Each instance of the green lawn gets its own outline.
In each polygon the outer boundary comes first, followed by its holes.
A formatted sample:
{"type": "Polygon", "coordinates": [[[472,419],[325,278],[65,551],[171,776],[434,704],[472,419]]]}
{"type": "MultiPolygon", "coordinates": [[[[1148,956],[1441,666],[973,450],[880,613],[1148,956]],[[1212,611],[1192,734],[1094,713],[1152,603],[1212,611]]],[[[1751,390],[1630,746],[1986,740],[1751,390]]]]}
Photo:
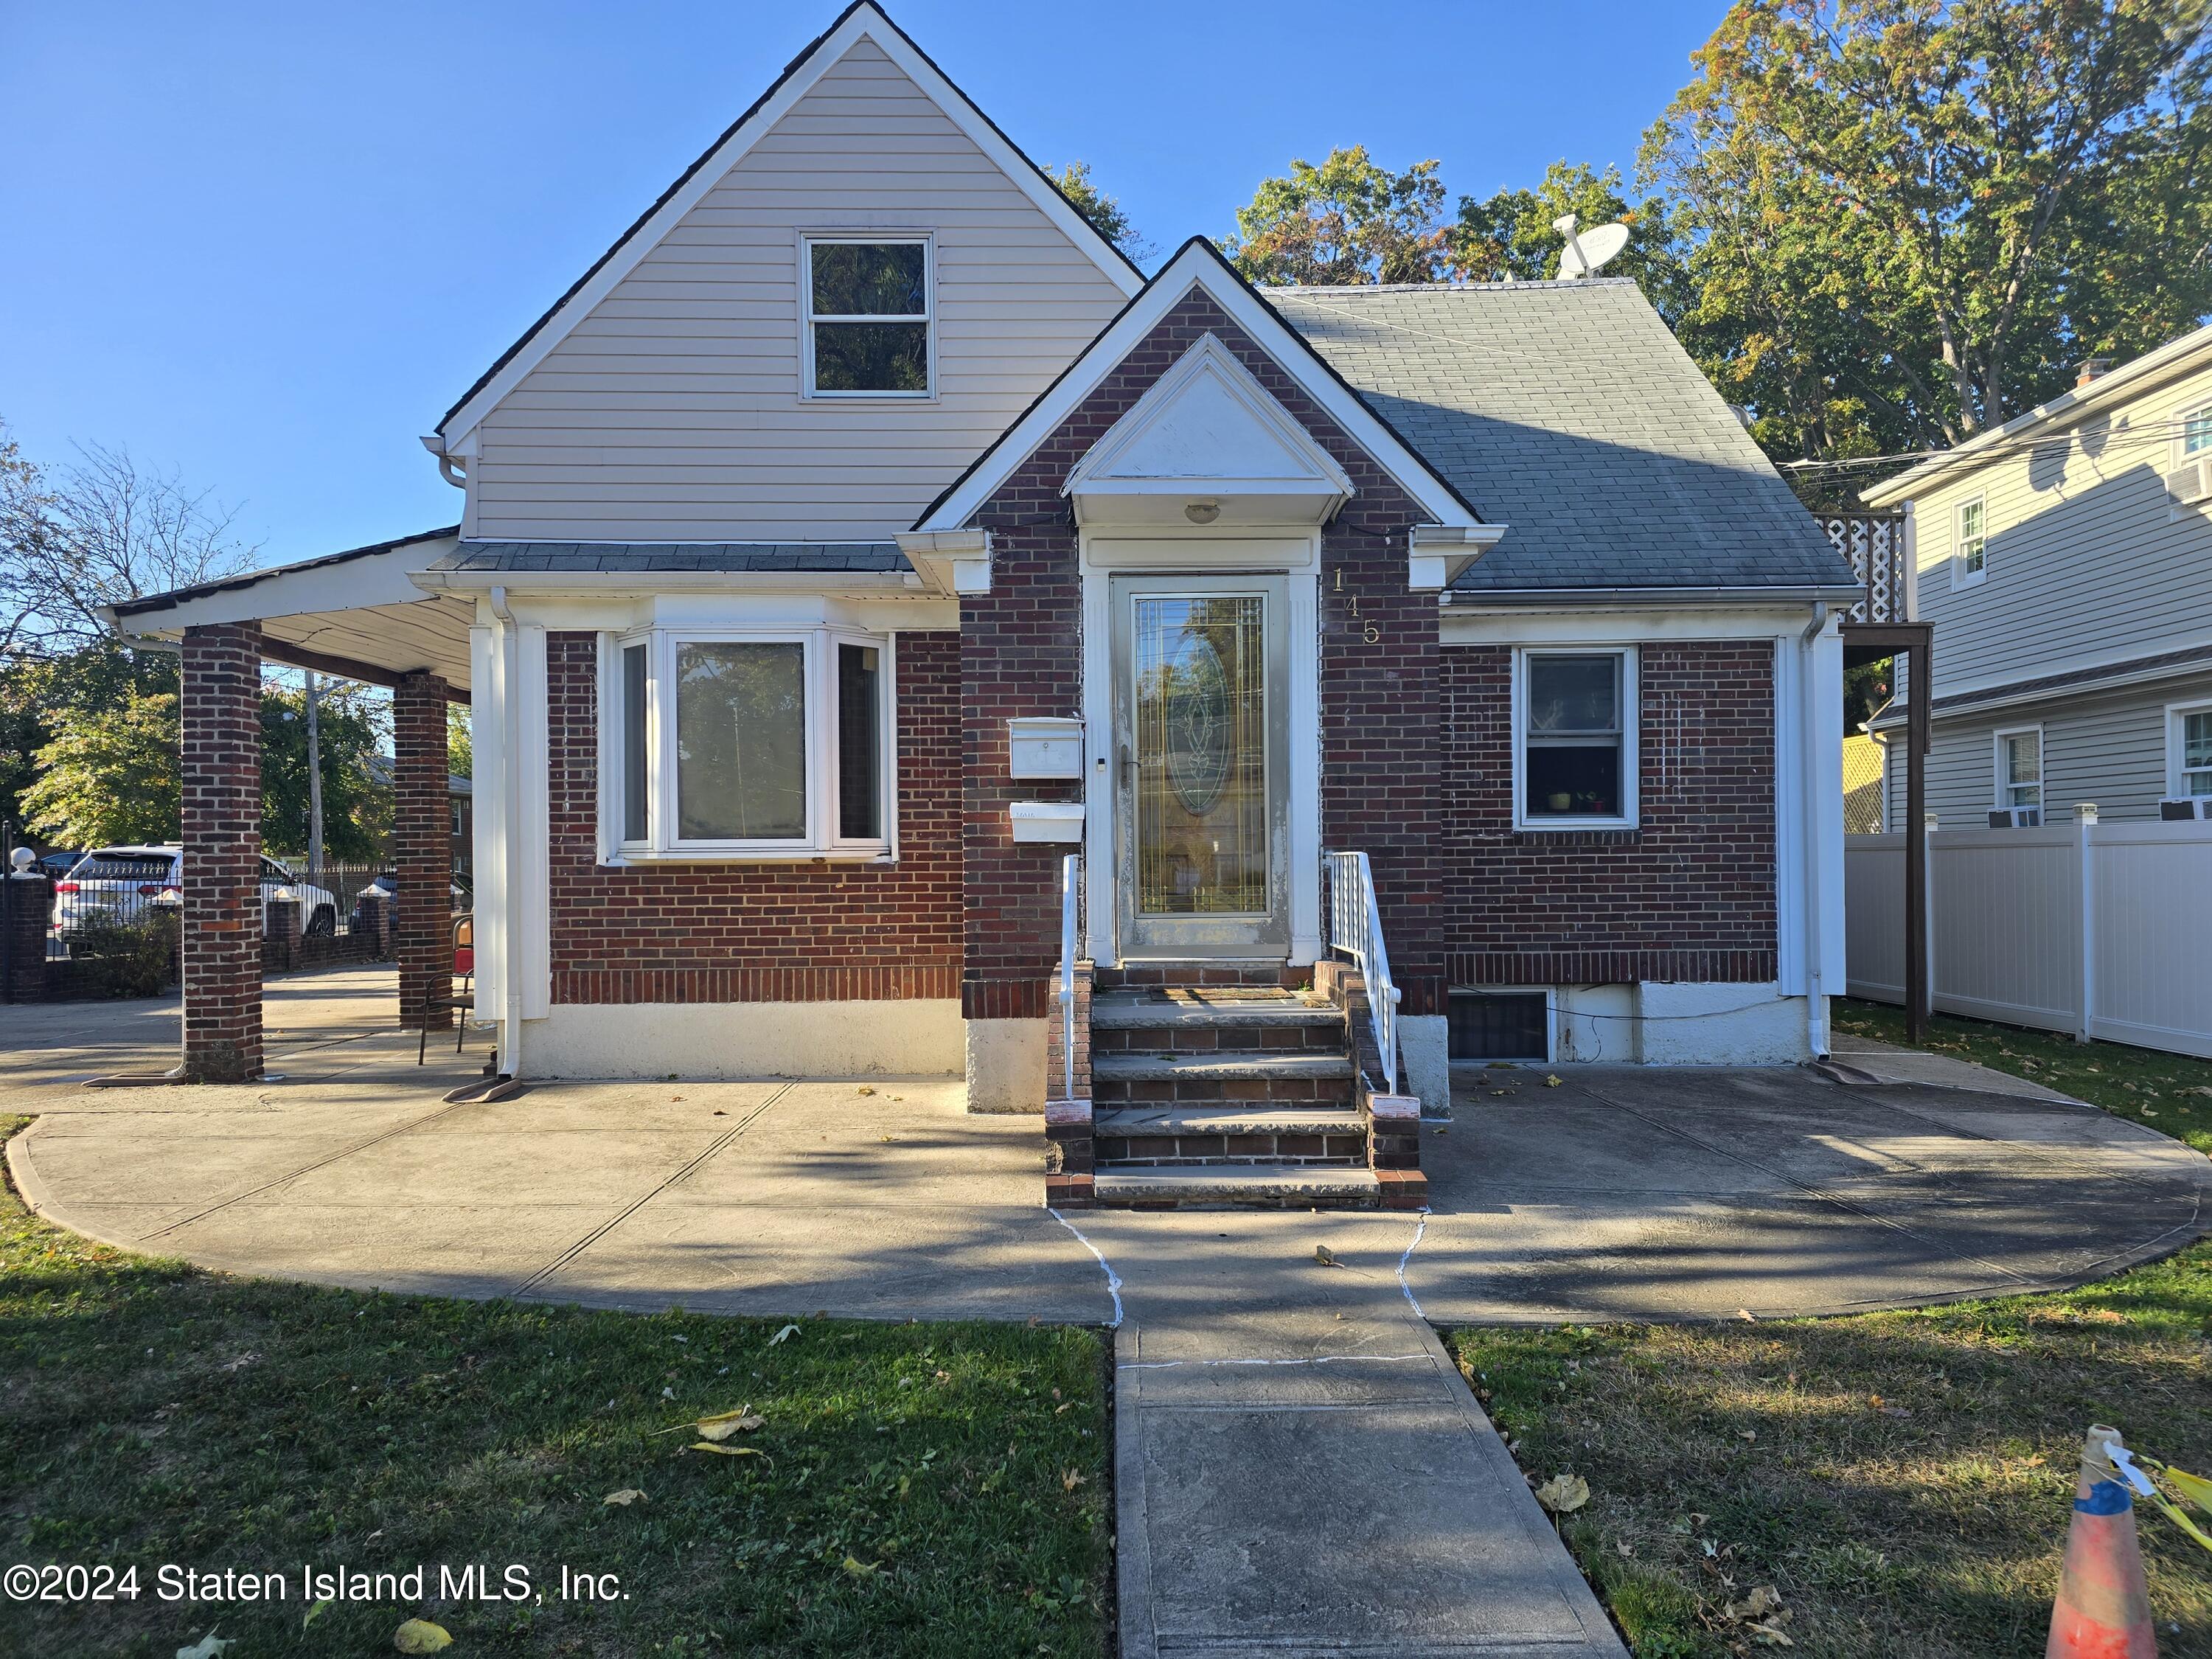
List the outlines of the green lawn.
{"type": "MultiPolygon", "coordinates": [[[[2212,1155],[2212,1060],[2106,1042],[2078,1043],[2069,1036],[1938,1014],[1923,1048],[1971,1060],[1994,1070],[2037,1081],[2188,1142],[2197,1150],[2212,1155]]],[[[1904,1045],[1904,1015],[1898,1006],[1839,999],[1832,1005],[1836,1030],[1904,1045]]]]}
{"type": "MultiPolygon", "coordinates": [[[[2203,1243],[2167,1260],[2072,1292],[1827,1320],[1455,1332],[1450,1346],[1528,1474],[1539,1482],[1570,1472],[1589,1483],[1589,1503],[1563,1516],[1563,1533],[1642,1659],[1680,1659],[1782,1648],[1821,1659],[1978,1659],[2042,1653],[2082,1433],[2093,1420],[2115,1424],[2133,1444],[2199,1474],[2212,1471],[2212,1243],[2203,1243]]],[[[2212,1151],[2212,1062],[1938,1016],[1928,1047],[2039,1081],[2212,1151]]],[[[2212,1656],[2212,1559],[2154,1513],[2138,1511],[2162,1654],[2212,1656]]],[[[1903,1042],[1900,1011],[1865,1003],[1837,1004],[1838,1030],[1903,1042]]]]}
{"type": "Polygon", "coordinates": [[[804,1320],[779,1341],[779,1322],[364,1295],[224,1277],[93,1244],[28,1216],[10,1188],[0,1203],[0,1561],[137,1566],[137,1599],[74,1606],[0,1601],[0,1653],[169,1656],[214,1628],[240,1642],[228,1657],[389,1653],[402,1620],[423,1616],[449,1630],[458,1656],[1103,1654],[1110,1568],[1105,1345],[1086,1329],[804,1320]],[[163,1566],[284,1574],[289,1599],[260,1605],[163,1603],[156,1591],[163,1566]],[[313,1617],[300,1583],[304,1564],[391,1572],[425,1565],[423,1591],[335,1603],[313,1617]],[[439,1568],[481,1564],[500,1589],[511,1564],[530,1571],[530,1599],[491,1602],[441,1596],[439,1568]],[[746,1406],[764,1420],[726,1441],[759,1456],[695,1452],[689,1419],[746,1406]],[[563,1569],[619,1577],[618,1601],[562,1600],[563,1569]],[[624,1507],[603,1501],[625,1488],[646,1493],[624,1507]]]}

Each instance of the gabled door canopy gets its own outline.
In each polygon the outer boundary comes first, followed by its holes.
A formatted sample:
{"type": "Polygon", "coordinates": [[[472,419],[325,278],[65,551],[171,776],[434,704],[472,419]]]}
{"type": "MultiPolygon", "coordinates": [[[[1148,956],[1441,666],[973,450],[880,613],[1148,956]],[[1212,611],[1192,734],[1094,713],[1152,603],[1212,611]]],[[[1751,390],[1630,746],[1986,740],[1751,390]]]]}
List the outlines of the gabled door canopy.
{"type": "Polygon", "coordinates": [[[1072,471],[1062,492],[1073,499],[1078,522],[1086,526],[1238,525],[1308,526],[1325,524],[1355,492],[1346,472],[1212,333],[1206,334],[1133,405],[1072,471]]]}

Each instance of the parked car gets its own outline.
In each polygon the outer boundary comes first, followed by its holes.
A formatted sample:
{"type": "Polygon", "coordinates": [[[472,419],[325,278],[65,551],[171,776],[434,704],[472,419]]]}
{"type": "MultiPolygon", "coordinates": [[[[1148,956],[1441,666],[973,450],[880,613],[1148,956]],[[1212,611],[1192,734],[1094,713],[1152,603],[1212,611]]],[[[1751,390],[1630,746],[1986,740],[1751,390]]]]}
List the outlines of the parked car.
{"type": "MultiPolygon", "coordinates": [[[[181,909],[182,853],[179,846],[141,845],[99,848],[83,856],[56,886],[52,933],[67,934],[97,919],[124,921],[149,912],[178,911],[181,909]]],[[[335,896],[326,889],[305,883],[284,864],[264,855],[261,860],[264,931],[270,925],[268,907],[283,899],[296,902],[299,931],[303,934],[331,934],[337,931],[338,912],[335,896]]]]}
{"type": "Polygon", "coordinates": [[[57,849],[39,856],[35,866],[40,872],[56,881],[65,878],[68,873],[84,855],[82,849],[57,849]]]}

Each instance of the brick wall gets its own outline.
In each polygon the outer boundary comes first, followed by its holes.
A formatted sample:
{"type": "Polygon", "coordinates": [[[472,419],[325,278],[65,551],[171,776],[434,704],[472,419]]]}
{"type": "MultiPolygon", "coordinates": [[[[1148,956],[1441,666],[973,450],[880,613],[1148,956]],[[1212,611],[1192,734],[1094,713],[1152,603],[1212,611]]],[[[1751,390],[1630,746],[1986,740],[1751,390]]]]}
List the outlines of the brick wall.
{"type": "Polygon", "coordinates": [[[1440,802],[1437,732],[1435,597],[1407,591],[1407,527],[1420,514],[1388,476],[1201,290],[1182,298],[973,518],[994,535],[993,592],[962,602],[966,920],[963,1012],[969,1018],[1044,1017],[1059,948],[1058,847],[1013,843],[1006,808],[1013,799],[1081,799],[1082,785],[1011,780],[1007,775],[1007,719],[1081,714],[1081,596],[1076,526],[1061,487],[1070,469],[1154,381],[1206,333],[1215,334],[1348,472],[1358,494],[1324,536],[1322,672],[1323,842],[1370,851],[1407,1012],[1435,1012],[1442,982],[1440,934],[1435,920],[1440,802]]]}
{"type": "Polygon", "coordinates": [[[1450,982],[1466,985],[1593,984],[1652,981],[1764,981],[1776,977],[1772,645],[1765,641],[1648,644],[1639,648],[1639,829],[1518,833],[1512,829],[1510,647],[1454,645],[1441,651],[1443,784],[1443,927],[1450,982]]]}
{"type": "Polygon", "coordinates": [[[894,865],[814,862],[663,865],[615,870],[598,866],[596,635],[555,632],[548,639],[552,1000],[556,1003],[660,1003],[948,999],[958,994],[960,953],[960,641],[951,633],[902,633],[896,647],[899,860],[894,865]]]}
{"type": "Polygon", "coordinates": [[[393,696],[395,765],[393,845],[397,885],[395,945],[399,964],[400,1024],[409,1029],[450,1027],[452,978],[452,848],[448,794],[449,769],[447,681],[433,674],[416,672],[401,676],[393,696]]]}
{"type": "Polygon", "coordinates": [[[262,914],[259,884],[261,788],[259,625],[243,623],[188,628],[180,647],[182,754],[181,822],[183,855],[182,898],[183,1070],[194,1081],[231,1082],[259,1077],[263,1061],[261,993],[262,914]]]}

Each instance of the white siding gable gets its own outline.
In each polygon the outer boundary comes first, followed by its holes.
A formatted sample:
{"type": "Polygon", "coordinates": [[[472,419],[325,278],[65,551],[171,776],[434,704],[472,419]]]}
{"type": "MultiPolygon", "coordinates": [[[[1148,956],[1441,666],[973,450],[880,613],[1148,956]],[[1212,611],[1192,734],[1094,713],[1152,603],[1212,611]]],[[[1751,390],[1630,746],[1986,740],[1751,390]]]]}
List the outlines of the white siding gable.
{"type": "Polygon", "coordinates": [[[904,528],[1089,343],[1123,306],[1130,283],[1079,243],[914,78],[872,37],[856,38],[481,419],[470,472],[467,534],[500,539],[696,541],[879,539],[904,528]],[[928,398],[812,399],[800,396],[800,262],[806,233],[868,230],[927,235],[934,261],[935,394],[928,398]]]}
{"type": "Polygon", "coordinates": [[[1912,491],[1917,560],[1916,619],[1934,623],[1937,697],[2077,670],[2087,670],[2212,641],[2212,504],[2179,507],[2168,495],[2165,474],[2175,465],[2185,415],[2212,404],[2212,367],[2202,367],[2147,387],[2079,422],[2043,429],[1996,448],[1990,459],[1912,491]],[[1966,580],[1959,568],[1960,507],[1975,500],[1983,502],[1984,568],[1979,580],[1966,580]]]}

